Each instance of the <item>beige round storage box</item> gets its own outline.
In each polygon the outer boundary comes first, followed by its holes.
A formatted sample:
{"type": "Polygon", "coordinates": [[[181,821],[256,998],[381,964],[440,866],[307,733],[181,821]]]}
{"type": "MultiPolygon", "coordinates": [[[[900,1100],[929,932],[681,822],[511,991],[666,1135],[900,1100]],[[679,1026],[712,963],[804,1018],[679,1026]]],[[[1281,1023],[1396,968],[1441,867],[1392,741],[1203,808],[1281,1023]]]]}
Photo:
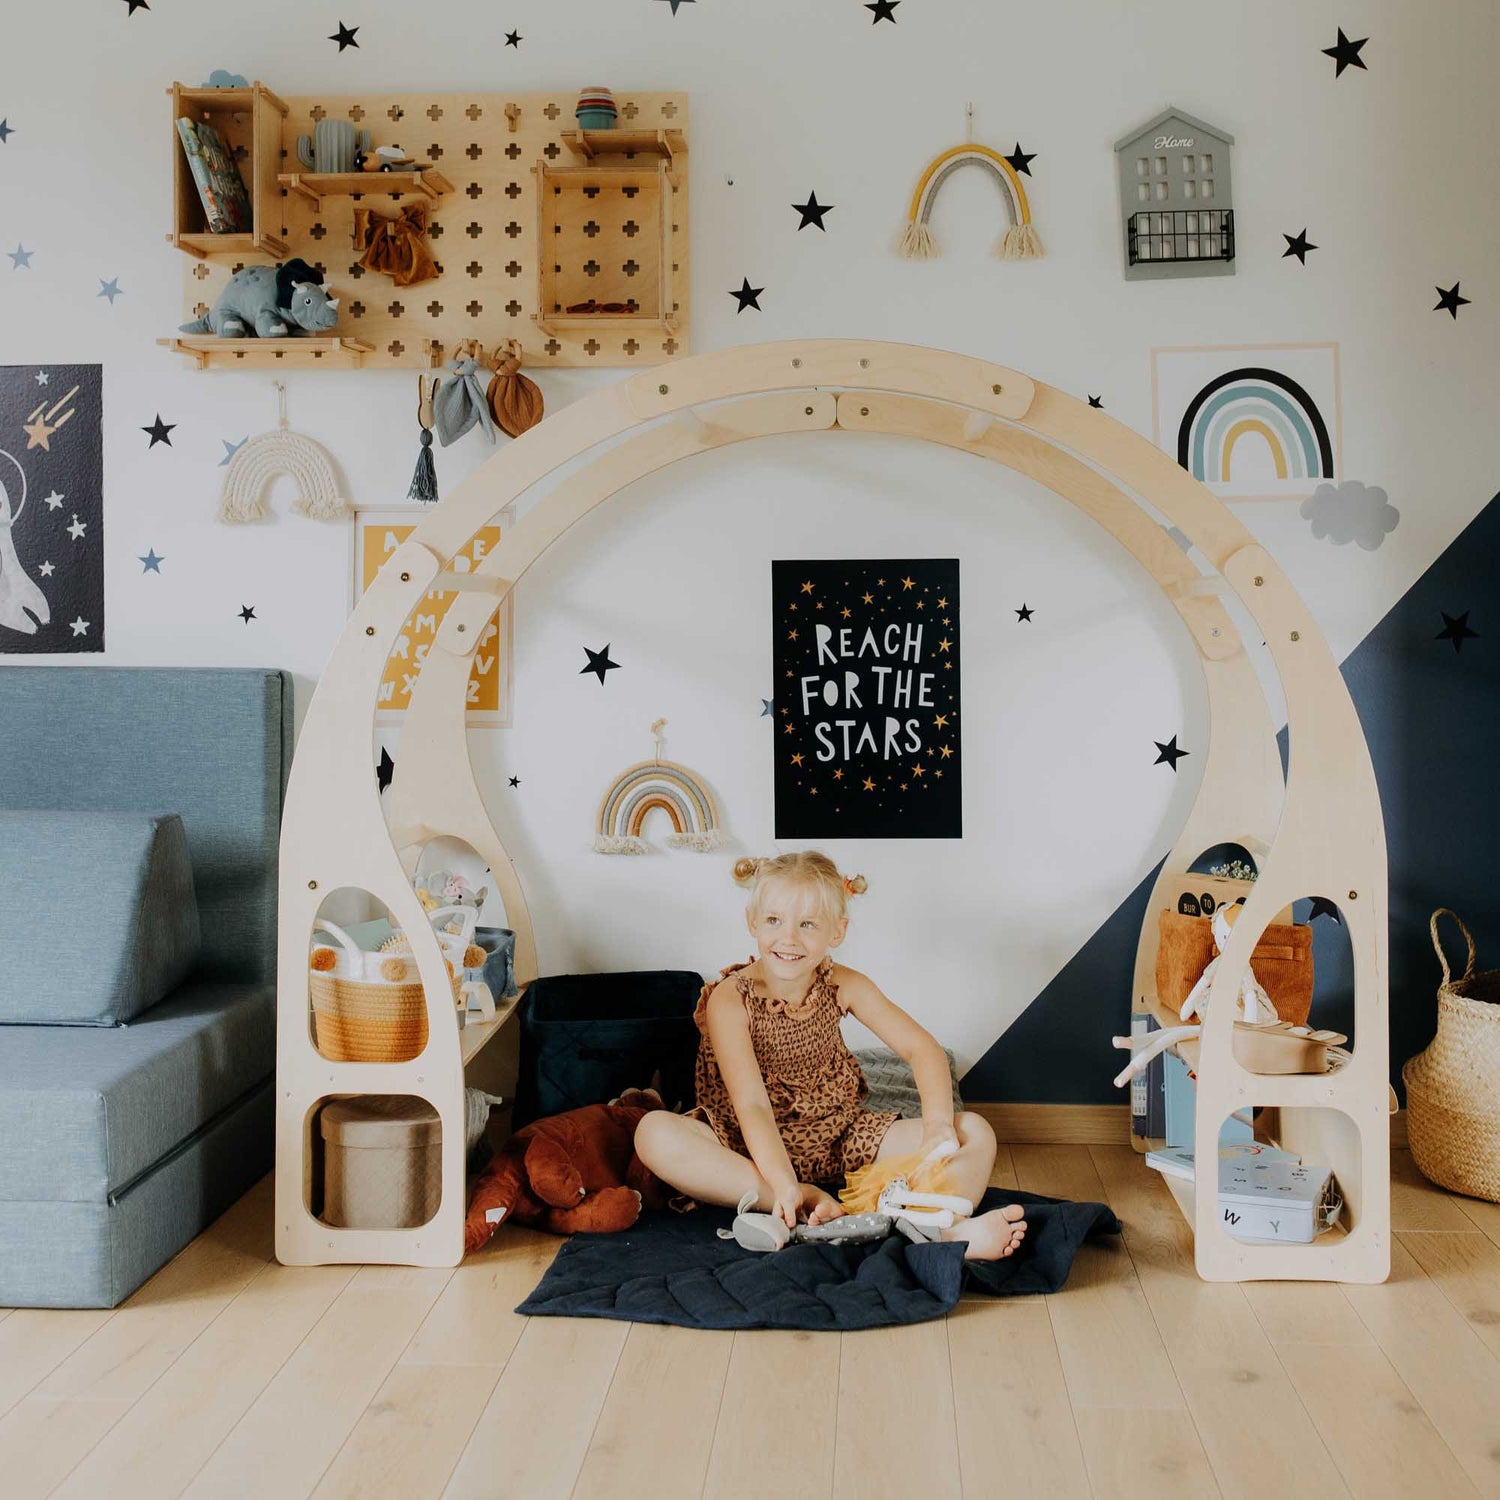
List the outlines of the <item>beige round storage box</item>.
{"type": "Polygon", "coordinates": [[[427,1101],[410,1096],[369,1095],[329,1102],[320,1112],[320,1129],[324,1147],[324,1195],[322,1219],[332,1227],[357,1229],[414,1228],[435,1216],[441,1200],[441,1131],[439,1113],[427,1101]]]}

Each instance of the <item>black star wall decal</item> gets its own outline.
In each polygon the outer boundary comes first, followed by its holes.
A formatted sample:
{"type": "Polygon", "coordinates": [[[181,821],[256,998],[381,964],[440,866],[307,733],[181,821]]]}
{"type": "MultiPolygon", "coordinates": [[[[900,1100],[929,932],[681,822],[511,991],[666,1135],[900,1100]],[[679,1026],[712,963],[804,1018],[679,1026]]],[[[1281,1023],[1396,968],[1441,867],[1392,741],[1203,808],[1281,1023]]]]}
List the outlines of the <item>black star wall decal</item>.
{"type": "Polygon", "coordinates": [[[387,749],[382,747],[379,761],[376,770],[378,791],[382,792],[390,786],[394,773],[394,762],[387,749]]]}
{"type": "Polygon", "coordinates": [[[1283,258],[1295,255],[1301,264],[1306,265],[1306,255],[1320,247],[1308,241],[1306,227],[1296,236],[1282,234],[1288,245],[1283,254],[1283,258]]]}
{"type": "Polygon", "coordinates": [[[619,665],[609,659],[610,644],[607,643],[605,647],[596,652],[587,647],[583,648],[588,658],[588,664],[580,670],[579,676],[592,672],[596,673],[600,684],[604,684],[606,671],[619,669],[619,665]]]}
{"type": "Polygon", "coordinates": [[[823,217],[834,205],[819,205],[815,193],[810,193],[808,201],[802,205],[792,204],[793,208],[801,215],[798,231],[812,224],[826,232],[826,227],[823,222],[823,217]]]}
{"type": "Polygon", "coordinates": [[[1177,766],[1177,760],[1191,753],[1178,748],[1175,734],[1168,743],[1153,742],[1159,752],[1157,759],[1152,764],[1168,763],[1175,773],[1177,766]]]}
{"type": "Polygon", "coordinates": [[[169,433],[178,424],[165,424],[158,413],[154,425],[144,426],[140,429],[150,435],[150,442],[147,449],[155,447],[159,442],[172,447],[169,433]]]}
{"type": "Polygon", "coordinates": [[[1451,616],[1445,612],[1440,611],[1444,624],[1444,629],[1434,638],[1438,640],[1451,640],[1456,654],[1461,651],[1462,642],[1466,639],[1478,638],[1479,633],[1471,629],[1468,624],[1470,611],[1465,610],[1461,615],[1451,616]]]}
{"type": "Polygon", "coordinates": [[[1029,165],[1030,161],[1034,159],[1037,153],[1025,153],[1017,141],[1015,150],[1004,158],[1016,172],[1031,175],[1029,165]]]}
{"type": "Polygon", "coordinates": [[[696,0],[666,0],[671,6],[672,15],[675,17],[681,4],[692,3],[696,3],[696,0]]]}
{"type": "Polygon", "coordinates": [[[512,788],[519,788],[520,782],[519,777],[513,776],[509,778],[509,786],[512,788]]]}
{"type": "Polygon", "coordinates": [[[872,3],[866,3],[864,8],[870,9],[873,14],[872,24],[876,24],[882,20],[895,22],[894,10],[901,0],[872,0],[872,3]]]}
{"type": "Polygon", "coordinates": [[[1023,603],[1021,607],[1015,611],[1018,617],[1018,622],[1029,622],[1032,618],[1034,612],[1030,607],[1023,603]]]}
{"type": "Polygon", "coordinates": [[[1342,919],[1336,904],[1326,898],[1314,896],[1311,900],[1311,910],[1308,918],[1309,924],[1320,916],[1330,916],[1336,924],[1342,925],[1342,919]]]}
{"type": "Polygon", "coordinates": [[[1102,396],[1088,395],[1087,400],[1089,407],[1096,409],[1102,409],[1102,396]]]}
{"type": "Polygon", "coordinates": [[[7,141],[9,134],[15,133],[14,129],[8,126],[8,119],[0,119],[0,144],[4,144],[7,141]]]}
{"type": "Polygon", "coordinates": [[[1455,321],[1458,308],[1463,305],[1470,305],[1471,300],[1461,296],[1459,292],[1460,283],[1456,281],[1450,289],[1435,287],[1440,299],[1433,310],[1438,311],[1447,310],[1455,321]]]}
{"type": "Polygon", "coordinates": [[[742,312],[748,307],[761,311],[758,298],[765,288],[752,288],[747,278],[744,277],[741,290],[731,290],[729,294],[738,300],[737,313],[742,312]]]}
{"type": "Polygon", "coordinates": [[[146,0],[124,0],[128,7],[127,18],[133,15],[139,9],[149,10],[149,5],[146,0]]]}
{"type": "Polygon", "coordinates": [[[355,35],[360,28],[358,26],[350,28],[340,21],[338,31],[326,38],[337,42],[340,55],[348,47],[358,48],[359,44],[355,39],[355,35]]]}
{"type": "Polygon", "coordinates": [[[1368,69],[1359,54],[1369,37],[1351,41],[1339,27],[1338,32],[1338,41],[1334,47],[1322,49],[1324,54],[1334,58],[1336,65],[1336,79],[1348,67],[1352,66],[1364,70],[1368,69]]]}
{"type": "Polygon", "coordinates": [[[505,34],[505,46],[519,49],[520,42],[524,39],[516,32],[512,31],[505,34]]]}
{"type": "Polygon", "coordinates": [[[248,624],[252,620],[256,618],[254,608],[249,606],[242,606],[241,610],[238,612],[244,623],[248,624]]]}

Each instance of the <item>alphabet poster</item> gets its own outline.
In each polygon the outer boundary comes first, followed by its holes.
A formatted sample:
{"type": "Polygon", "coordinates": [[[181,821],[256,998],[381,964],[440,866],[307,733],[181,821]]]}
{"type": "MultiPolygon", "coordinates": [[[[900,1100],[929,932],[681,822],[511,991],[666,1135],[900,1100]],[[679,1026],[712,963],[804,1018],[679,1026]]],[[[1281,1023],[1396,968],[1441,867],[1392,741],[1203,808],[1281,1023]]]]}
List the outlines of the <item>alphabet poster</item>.
{"type": "Polygon", "coordinates": [[[960,838],[962,834],[959,573],[958,559],[863,561],[773,561],[775,836],[779,839],[891,838],[960,838]]]}
{"type": "MultiPolygon", "coordinates": [[[[496,617],[487,625],[474,658],[468,685],[468,721],[471,725],[504,726],[511,721],[511,596],[507,595],[496,617]]],[[[377,722],[397,722],[409,704],[411,691],[439,627],[456,595],[452,591],[432,590],[400,636],[379,685],[377,722]]],[[[369,509],[358,512],[356,524],[357,593],[364,592],[390,555],[410,536],[423,516],[422,510],[369,509]]],[[[501,526],[491,525],[481,529],[453,561],[455,572],[470,572],[500,540],[501,526]]],[[[508,507],[503,519],[509,524],[508,507]]]]}
{"type": "Polygon", "coordinates": [[[101,653],[105,648],[102,468],[102,379],[99,365],[0,366],[0,653],[101,653]]]}

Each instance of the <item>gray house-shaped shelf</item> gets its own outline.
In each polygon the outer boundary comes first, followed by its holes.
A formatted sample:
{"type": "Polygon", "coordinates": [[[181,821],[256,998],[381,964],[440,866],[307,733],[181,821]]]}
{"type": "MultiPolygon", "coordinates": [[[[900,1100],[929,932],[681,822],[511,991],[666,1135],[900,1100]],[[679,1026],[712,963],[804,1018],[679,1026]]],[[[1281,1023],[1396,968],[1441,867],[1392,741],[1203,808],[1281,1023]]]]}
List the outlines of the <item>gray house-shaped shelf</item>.
{"type": "Polygon", "coordinates": [[[1133,130],[1116,142],[1125,257],[1125,276],[1130,280],[1234,274],[1235,242],[1231,165],[1232,136],[1172,106],[1133,130]]]}

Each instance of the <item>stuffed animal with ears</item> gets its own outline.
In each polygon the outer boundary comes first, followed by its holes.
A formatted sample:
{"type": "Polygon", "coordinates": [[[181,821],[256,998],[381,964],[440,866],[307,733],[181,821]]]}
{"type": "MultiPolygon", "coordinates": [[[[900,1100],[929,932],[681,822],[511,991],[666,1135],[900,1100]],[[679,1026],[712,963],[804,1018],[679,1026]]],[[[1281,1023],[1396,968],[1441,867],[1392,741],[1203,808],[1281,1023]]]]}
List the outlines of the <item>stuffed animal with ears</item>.
{"type": "MultiPolygon", "coordinates": [[[[1194,1016],[1202,1017],[1220,958],[1228,947],[1233,927],[1243,909],[1239,904],[1221,904],[1212,917],[1212,929],[1218,953],[1207,965],[1182,1005],[1180,1015],[1184,1023],[1191,1022],[1194,1016]]],[[[1241,976],[1237,998],[1237,1013],[1240,1019],[1252,1025],[1275,1024],[1279,1018],[1275,1006],[1247,963],[1241,976]]]]}
{"type": "Polygon", "coordinates": [[[417,895],[425,909],[430,912],[440,907],[472,907],[477,911],[483,908],[489,894],[488,886],[473,889],[463,875],[444,871],[436,871],[426,876],[418,876],[414,882],[417,895]]]}
{"type": "Polygon", "coordinates": [[[634,1149],[635,1130],[644,1114],[665,1107],[656,1090],[634,1090],[607,1104],[592,1105],[538,1120],[516,1133],[477,1179],[464,1229],[466,1255],[486,1245],[502,1223],[519,1223],[559,1234],[620,1232],[633,1226],[643,1208],[665,1208],[671,1191],[641,1162],[634,1149]]]}
{"type": "Polygon", "coordinates": [[[180,326],[180,333],[209,334],[226,338],[256,337],[267,338],[324,333],[336,326],[338,319],[338,298],[328,296],[322,287],[323,273],[298,257],[277,265],[244,267],[234,273],[208,315],[180,326]]]}

